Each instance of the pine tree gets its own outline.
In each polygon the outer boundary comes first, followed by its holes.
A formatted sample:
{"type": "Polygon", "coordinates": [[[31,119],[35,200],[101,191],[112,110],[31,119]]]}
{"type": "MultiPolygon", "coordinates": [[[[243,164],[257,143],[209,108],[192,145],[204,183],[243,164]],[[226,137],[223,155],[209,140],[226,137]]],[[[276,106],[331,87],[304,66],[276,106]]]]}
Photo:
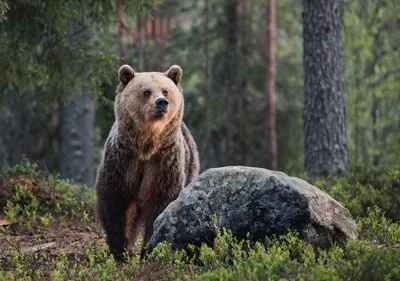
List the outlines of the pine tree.
{"type": "Polygon", "coordinates": [[[305,169],[310,175],[343,173],[347,171],[349,166],[349,159],[347,145],[344,94],[344,81],[340,15],[342,8],[342,0],[303,0],[303,36],[304,56],[303,60],[304,70],[304,98],[303,119],[305,155],[305,169]]]}
{"type": "MultiPolygon", "coordinates": [[[[43,160],[44,157],[37,159],[37,152],[32,148],[48,146],[54,156],[50,162],[54,163],[54,158],[59,158],[59,165],[52,165],[50,169],[60,168],[62,177],[70,178],[81,183],[91,184],[93,180],[94,168],[92,160],[94,156],[93,145],[95,98],[100,92],[100,86],[115,78],[115,73],[118,68],[118,57],[107,48],[103,47],[98,35],[105,33],[108,27],[117,14],[117,5],[113,1],[101,0],[46,1],[42,0],[16,0],[4,2],[0,0],[0,21],[4,20],[0,26],[0,78],[0,89],[1,111],[7,113],[0,117],[0,166],[16,165],[25,154],[31,160],[43,160]],[[58,99],[62,100],[59,122],[60,126],[60,133],[55,142],[52,132],[47,131],[46,127],[49,122],[46,118],[51,120],[58,116],[58,111],[49,112],[58,99]],[[53,147],[54,142],[59,144],[60,156],[58,149],[53,147]]],[[[131,14],[154,7],[155,1],[126,0],[124,3],[126,11],[131,14]]],[[[48,149],[41,151],[49,155],[48,149]]]]}
{"type": "Polygon", "coordinates": [[[266,65],[266,71],[265,78],[267,98],[266,126],[267,146],[267,154],[269,158],[269,168],[276,170],[278,165],[277,161],[278,159],[278,153],[276,131],[276,123],[275,100],[275,80],[276,72],[275,67],[276,45],[276,0],[266,0],[266,10],[267,14],[266,21],[267,30],[266,57],[267,58],[266,65]]]}

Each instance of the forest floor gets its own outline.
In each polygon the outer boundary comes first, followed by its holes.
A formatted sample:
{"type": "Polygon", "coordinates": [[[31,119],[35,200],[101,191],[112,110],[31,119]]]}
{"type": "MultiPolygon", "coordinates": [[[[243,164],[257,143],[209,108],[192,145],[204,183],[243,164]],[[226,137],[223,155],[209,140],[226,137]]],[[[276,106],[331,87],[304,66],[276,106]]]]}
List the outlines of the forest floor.
{"type": "Polygon", "coordinates": [[[198,249],[185,251],[173,251],[168,244],[160,244],[146,260],[140,261],[138,249],[130,252],[125,263],[117,263],[109,253],[101,227],[94,214],[95,195],[92,189],[61,180],[58,177],[41,172],[36,165],[26,163],[0,173],[0,281],[11,280],[195,280],[350,280],[400,280],[400,170],[380,174],[366,173],[362,176],[350,174],[345,178],[333,178],[314,181],[317,185],[348,207],[356,219],[360,235],[358,239],[349,242],[346,249],[335,247],[328,251],[317,252],[310,246],[291,233],[279,239],[271,239],[259,244],[249,250],[244,250],[243,243],[235,240],[228,232],[218,235],[212,249],[205,246],[198,249]]]}
{"type": "MultiPolygon", "coordinates": [[[[27,252],[45,252],[49,255],[56,255],[61,250],[72,256],[77,256],[84,255],[84,249],[90,244],[105,244],[104,238],[100,236],[88,227],[75,226],[74,224],[57,225],[53,228],[20,231],[10,229],[7,233],[0,233],[0,251],[4,257],[16,251],[20,253],[27,252]]],[[[4,224],[7,222],[3,220],[4,224]]]]}
{"type": "Polygon", "coordinates": [[[42,187],[39,178],[28,174],[19,173],[10,175],[2,178],[0,186],[2,190],[0,193],[0,203],[3,202],[2,206],[3,214],[0,214],[0,226],[2,231],[0,233],[0,252],[3,256],[16,251],[20,253],[27,252],[45,252],[50,255],[55,254],[61,250],[69,253],[79,255],[88,243],[104,243],[101,233],[96,230],[100,226],[94,221],[83,224],[81,218],[55,217],[55,215],[50,213],[50,216],[41,216],[42,211],[52,211],[48,208],[56,205],[49,202],[61,199],[62,195],[56,191],[42,187]],[[43,205],[48,210],[41,210],[43,205]],[[6,217],[11,215],[11,219],[6,217]]]}

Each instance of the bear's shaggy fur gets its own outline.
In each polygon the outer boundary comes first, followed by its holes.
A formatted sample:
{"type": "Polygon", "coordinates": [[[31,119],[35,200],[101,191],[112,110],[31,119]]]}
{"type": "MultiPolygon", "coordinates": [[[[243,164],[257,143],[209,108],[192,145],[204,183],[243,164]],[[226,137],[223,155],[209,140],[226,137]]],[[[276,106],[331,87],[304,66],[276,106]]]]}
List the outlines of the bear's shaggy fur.
{"type": "Polygon", "coordinates": [[[165,73],[151,72],[135,73],[131,66],[125,65],[120,68],[119,73],[120,84],[117,90],[117,94],[114,108],[116,119],[106,142],[102,162],[98,171],[96,186],[98,214],[107,235],[107,242],[111,251],[117,259],[121,259],[124,250],[132,246],[141,227],[144,226],[144,247],[151,237],[153,230],[153,222],[169,203],[177,198],[181,189],[197,177],[199,170],[199,163],[196,145],[189,131],[182,120],[184,108],[183,96],[180,86],[182,71],[179,66],[174,65],[165,73]],[[155,102],[160,98],[167,99],[168,103],[167,110],[160,111],[155,102]]]}

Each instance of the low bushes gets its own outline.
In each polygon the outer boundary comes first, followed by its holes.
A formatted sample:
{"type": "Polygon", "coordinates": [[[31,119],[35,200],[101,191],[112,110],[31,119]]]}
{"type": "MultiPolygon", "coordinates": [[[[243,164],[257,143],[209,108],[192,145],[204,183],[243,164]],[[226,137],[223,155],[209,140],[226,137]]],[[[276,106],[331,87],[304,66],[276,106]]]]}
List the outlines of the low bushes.
{"type": "MultiPolygon", "coordinates": [[[[0,253],[0,280],[172,280],[346,280],[400,280],[400,226],[398,222],[400,218],[400,171],[388,171],[380,173],[369,173],[351,172],[347,177],[335,177],[314,180],[314,184],[324,190],[348,208],[356,219],[360,236],[357,240],[349,241],[346,248],[334,247],[327,251],[315,251],[311,246],[299,239],[294,232],[279,238],[266,238],[265,242],[252,245],[246,241],[237,241],[228,230],[221,230],[214,243],[214,247],[210,248],[204,245],[197,249],[191,248],[174,252],[169,244],[159,244],[145,261],[140,261],[138,255],[130,253],[125,264],[118,264],[108,252],[106,245],[102,239],[79,245],[75,251],[59,250],[55,253],[44,251],[20,251],[16,248],[10,251],[0,253]]],[[[39,227],[48,231],[61,222],[74,222],[84,226],[95,223],[93,208],[95,197],[92,189],[61,180],[58,177],[41,172],[36,165],[26,163],[4,171],[0,177],[0,216],[17,226],[22,236],[26,230],[33,231],[39,227]]],[[[7,237],[10,233],[10,227],[3,227],[1,235],[7,237]]]]}

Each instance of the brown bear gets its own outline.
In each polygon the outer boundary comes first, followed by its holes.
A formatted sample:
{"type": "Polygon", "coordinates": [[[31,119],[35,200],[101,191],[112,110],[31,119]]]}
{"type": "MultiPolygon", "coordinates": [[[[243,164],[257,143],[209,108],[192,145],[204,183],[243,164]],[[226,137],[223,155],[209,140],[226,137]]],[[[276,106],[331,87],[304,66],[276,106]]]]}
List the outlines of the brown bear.
{"type": "Polygon", "coordinates": [[[97,204],[97,210],[102,225],[105,230],[110,251],[117,259],[121,259],[124,250],[132,245],[140,228],[144,226],[144,235],[142,253],[153,232],[153,222],[171,201],[175,200],[182,189],[198,176],[199,168],[198,154],[195,142],[183,121],[184,101],[180,84],[182,73],[180,66],[174,65],[166,73],[152,72],[136,73],[130,66],[124,65],[118,71],[120,83],[118,87],[114,108],[116,120],[106,141],[102,161],[98,171],[96,184],[97,204]]]}

